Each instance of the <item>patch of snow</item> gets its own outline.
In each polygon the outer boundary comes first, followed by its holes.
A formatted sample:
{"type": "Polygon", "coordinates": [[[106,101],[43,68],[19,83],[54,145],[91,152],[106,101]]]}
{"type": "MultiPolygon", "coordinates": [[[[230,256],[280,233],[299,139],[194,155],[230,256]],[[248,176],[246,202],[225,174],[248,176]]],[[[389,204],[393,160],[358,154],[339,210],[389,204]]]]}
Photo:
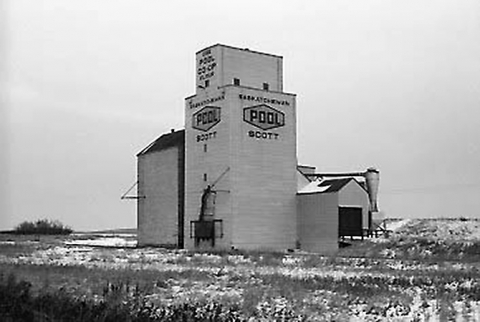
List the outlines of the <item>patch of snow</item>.
{"type": "Polygon", "coordinates": [[[198,253],[193,255],[193,258],[197,259],[195,260],[200,260],[210,262],[220,262],[222,259],[222,257],[218,255],[212,254],[202,253],[198,253]]]}
{"type": "Polygon", "coordinates": [[[303,263],[303,261],[304,261],[302,257],[286,256],[282,259],[282,264],[288,266],[297,266],[303,263]]]}
{"type": "Polygon", "coordinates": [[[18,244],[14,241],[0,241],[0,245],[13,245],[18,244]]]}
{"type": "Polygon", "coordinates": [[[249,258],[247,258],[241,255],[228,255],[227,260],[232,263],[236,265],[241,264],[251,264],[251,259],[249,258]]]}
{"type": "Polygon", "coordinates": [[[324,192],[330,188],[330,185],[323,186],[319,186],[320,182],[319,181],[315,181],[310,183],[300,190],[297,192],[301,194],[304,193],[324,192]]]}
{"type": "Polygon", "coordinates": [[[393,231],[393,232],[397,231],[404,226],[408,224],[413,220],[409,219],[402,219],[404,220],[393,221],[387,222],[387,229],[393,231]]]}
{"type": "Polygon", "coordinates": [[[118,237],[101,237],[103,238],[89,239],[82,239],[67,241],[64,244],[74,246],[79,245],[95,246],[112,247],[134,247],[138,244],[136,240],[128,240],[124,238],[118,237]]]}
{"type": "Polygon", "coordinates": [[[84,233],[80,232],[76,233],[73,233],[69,236],[90,236],[109,237],[129,237],[134,238],[138,235],[137,234],[133,233],[98,233],[92,232],[94,233],[88,232],[84,233]]]}

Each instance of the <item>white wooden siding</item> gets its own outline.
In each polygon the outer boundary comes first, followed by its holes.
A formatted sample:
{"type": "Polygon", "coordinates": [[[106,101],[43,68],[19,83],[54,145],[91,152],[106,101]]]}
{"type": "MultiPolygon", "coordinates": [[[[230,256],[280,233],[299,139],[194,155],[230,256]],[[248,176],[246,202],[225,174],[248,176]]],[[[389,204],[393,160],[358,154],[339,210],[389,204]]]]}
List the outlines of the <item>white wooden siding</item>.
{"type": "Polygon", "coordinates": [[[232,193],[234,218],[234,227],[232,242],[235,247],[251,249],[256,248],[283,250],[294,247],[296,238],[296,203],[295,199],[297,178],[296,173],[296,129],[295,96],[281,93],[271,93],[259,90],[237,87],[229,87],[228,96],[232,112],[231,128],[233,173],[232,182],[234,189],[232,193]],[[243,108],[258,105],[262,103],[239,99],[239,94],[276,99],[280,101],[287,101],[290,105],[266,104],[285,115],[285,126],[264,131],[248,123],[243,120],[243,108]],[[257,131],[278,134],[278,139],[257,139],[249,136],[249,131],[257,131]]]}
{"type": "Polygon", "coordinates": [[[339,197],[337,193],[321,194],[323,193],[313,193],[311,194],[301,194],[297,195],[297,212],[298,218],[297,225],[299,242],[302,250],[326,254],[333,253],[338,250],[338,216],[338,199],[339,197]]]}
{"type": "Polygon", "coordinates": [[[208,78],[210,83],[209,87],[215,89],[222,86],[232,84],[234,78],[239,78],[241,86],[253,87],[259,89],[263,89],[263,83],[268,83],[270,91],[282,92],[283,88],[283,66],[282,57],[275,55],[266,54],[222,45],[217,45],[205,49],[196,54],[197,77],[196,76],[197,94],[203,89],[199,86],[205,86],[205,80],[201,79],[198,73],[199,69],[210,64],[200,64],[203,57],[210,56],[214,60],[216,65],[212,70],[214,74],[208,78]],[[208,55],[203,55],[208,51],[208,55]]]}
{"type": "Polygon", "coordinates": [[[167,149],[139,156],[138,161],[138,195],[146,197],[138,200],[138,241],[139,245],[176,245],[178,240],[178,147],[172,147],[167,149]]]}
{"type": "MultiPolygon", "coordinates": [[[[296,108],[294,95],[280,92],[282,88],[282,57],[219,45],[197,52],[197,65],[205,54],[211,55],[216,62],[215,71],[207,88],[197,87],[196,95],[186,99],[185,112],[186,148],[186,196],[185,223],[187,228],[185,244],[188,249],[194,247],[194,240],[189,238],[190,222],[198,219],[201,195],[204,188],[213,181],[226,169],[231,169],[214,189],[218,191],[215,218],[223,220],[224,225],[224,238],[216,240],[216,247],[234,247],[246,249],[273,249],[282,250],[294,247],[296,238],[296,190],[297,185],[296,168],[296,108]],[[285,114],[285,125],[265,131],[245,122],[243,118],[243,108],[264,104],[285,114]],[[207,132],[192,128],[192,115],[205,106],[221,107],[221,121],[207,132]],[[278,135],[278,139],[259,139],[249,136],[249,131],[267,132],[278,135]],[[198,143],[197,136],[214,132],[216,137],[198,143]],[[267,98],[267,102],[241,98],[240,94],[253,97],[267,98]],[[233,77],[241,80],[240,86],[233,86],[233,77]],[[225,97],[212,103],[201,103],[217,97],[225,97]],[[263,90],[263,83],[269,83],[269,91],[263,90]],[[208,177],[207,183],[202,179],[205,172],[208,177]],[[208,152],[203,151],[206,143],[208,152]]],[[[203,84],[197,74],[197,86],[203,84]]]]}
{"type": "MultiPolygon", "coordinates": [[[[213,90],[204,91],[186,100],[185,111],[185,213],[185,248],[194,248],[194,239],[190,237],[190,222],[199,219],[202,192],[208,184],[212,184],[230,165],[230,156],[231,144],[229,124],[230,115],[228,105],[225,99],[207,105],[221,107],[221,121],[206,132],[192,128],[192,115],[204,107],[190,108],[190,102],[201,102],[211,97],[219,97],[224,95],[224,90],[213,90]],[[215,132],[215,137],[199,142],[196,137],[215,132]],[[207,174],[207,181],[204,181],[204,174],[207,174]],[[205,144],[208,148],[206,153],[204,149],[205,144]]],[[[223,220],[224,237],[216,240],[216,246],[220,248],[229,248],[231,244],[231,192],[231,170],[229,170],[215,186],[215,190],[220,190],[216,196],[215,219],[223,220]]]]}
{"type": "Polygon", "coordinates": [[[204,188],[213,181],[226,169],[230,169],[215,188],[222,191],[217,193],[216,218],[224,221],[224,237],[215,241],[218,247],[285,249],[294,247],[296,236],[296,203],[295,198],[297,181],[296,172],[296,129],[295,98],[292,94],[274,93],[234,86],[228,86],[218,90],[205,91],[187,99],[186,106],[186,200],[185,223],[187,228],[185,244],[188,249],[194,247],[194,240],[189,238],[190,222],[198,219],[201,194],[204,188]],[[243,121],[243,108],[261,104],[257,102],[245,101],[239,98],[240,93],[247,95],[263,96],[288,102],[288,106],[270,105],[285,114],[285,126],[267,131],[278,134],[278,139],[266,140],[249,137],[249,131],[263,131],[243,121]],[[220,96],[223,92],[226,98],[209,105],[221,107],[221,121],[206,133],[192,128],[192,115],[203,107],[191,109],[190,102],[200,102],[210,97],[220,96]],[[216,132],[215,138],[205,141],[197,142],[197,135],[216,132]],[[207,182],[202,181],[204,172],[209,176],[207,182]],[[207,144],[207,152],[204,151],[204,144],[207,144]]]}

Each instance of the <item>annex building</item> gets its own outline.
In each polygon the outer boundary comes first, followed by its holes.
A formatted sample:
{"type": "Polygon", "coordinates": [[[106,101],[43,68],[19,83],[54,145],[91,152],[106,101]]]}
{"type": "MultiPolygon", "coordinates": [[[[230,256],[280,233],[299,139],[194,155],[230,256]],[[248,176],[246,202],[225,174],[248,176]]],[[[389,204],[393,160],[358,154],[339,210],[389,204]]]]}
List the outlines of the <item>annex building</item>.
{"type": "Polygon", "coordinates": [[[283,90],[283,64],[280,56],[218,44],[196,52],[196,93],[185,99],[185,129],[163,134],[137,154],[138,244],[185,248],[264,249],[272,250],[301,249],[321,253],[337,251],[339,238],[346,236],[362,236],[373,228],[376,210],[376,192],[378,185],[378,171],[374,169],[356,173],[334,174],[318,174],[313,167],[299,166],[297,162],[296,95],[283,90]]]}

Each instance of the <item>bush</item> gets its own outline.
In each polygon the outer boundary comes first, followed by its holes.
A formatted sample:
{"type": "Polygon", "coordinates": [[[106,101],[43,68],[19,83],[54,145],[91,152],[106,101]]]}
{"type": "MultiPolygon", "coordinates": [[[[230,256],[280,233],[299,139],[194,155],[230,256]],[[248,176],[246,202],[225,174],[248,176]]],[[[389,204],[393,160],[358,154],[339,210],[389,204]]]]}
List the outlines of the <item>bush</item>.
{"type": "Polygon", "coordinates": [[[58,221],[53,221],[45,219],[41,219],[34,222],[25,221],[20,224],[14,229],[14,233],[19,234],[29,234],[50,235],[68,235],[74,231],[69,227],[64,225],[58,221]]]}

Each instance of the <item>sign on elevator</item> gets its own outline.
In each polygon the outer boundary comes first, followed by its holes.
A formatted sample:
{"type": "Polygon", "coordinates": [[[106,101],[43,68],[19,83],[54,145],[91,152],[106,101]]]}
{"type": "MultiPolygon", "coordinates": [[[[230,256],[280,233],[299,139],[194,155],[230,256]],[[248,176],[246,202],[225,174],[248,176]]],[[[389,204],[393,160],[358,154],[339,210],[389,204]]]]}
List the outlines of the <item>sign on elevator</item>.
{"type": "Polygon", "coordinates": [[[243,117],[244,121],[254,126],[263,130],[266,130],[281,127],[285,125],[285,114],[265,104],[244,108],[243,113],[243,117]]]}
{"type": "Polygon", "coordinates": [[[203,131],[208,131],[213,127],[220,122],[221,118],[221,112],[220,114],[221,108],[219,107],[211,106],[207,106],[193,114],[192,127],[195,129],[203,131]]]}

